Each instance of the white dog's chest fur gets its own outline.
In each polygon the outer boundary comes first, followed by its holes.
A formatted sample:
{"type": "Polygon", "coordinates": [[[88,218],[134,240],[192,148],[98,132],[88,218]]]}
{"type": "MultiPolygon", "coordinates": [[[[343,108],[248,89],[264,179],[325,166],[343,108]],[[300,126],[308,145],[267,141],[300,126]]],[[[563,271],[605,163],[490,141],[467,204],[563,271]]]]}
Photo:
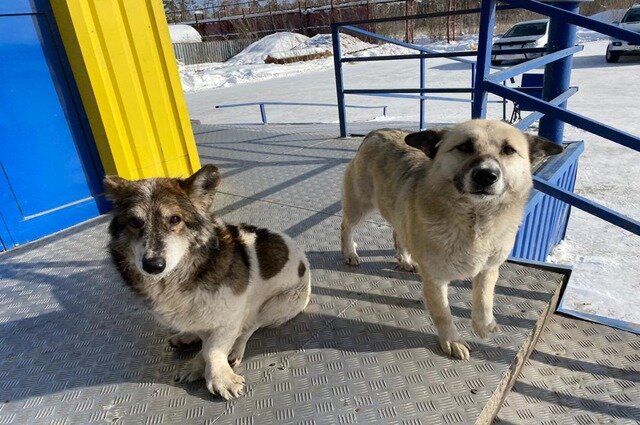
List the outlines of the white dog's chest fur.
{"type": "Polygon", "coordinates": [[[427,273],[434,279],[445,281],[468,278],[477,275],[481,270],[501,264],[508,254],[509,241],[514,239],[517,228],[503,228],[499,222],[482,220],[457,222],[449,217],[445,220],[425,221],[421,220],[425,235],[410,234],[406,236],[409,250],[417,261],[424,265],[427,273]]]}

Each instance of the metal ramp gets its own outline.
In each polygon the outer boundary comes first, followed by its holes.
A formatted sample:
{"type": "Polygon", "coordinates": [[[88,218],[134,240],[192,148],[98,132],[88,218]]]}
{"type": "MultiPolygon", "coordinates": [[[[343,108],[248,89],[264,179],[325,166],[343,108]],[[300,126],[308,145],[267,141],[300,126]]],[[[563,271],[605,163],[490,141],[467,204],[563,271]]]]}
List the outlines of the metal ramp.
{"type": "Polygon", "coordinates": [[[472,345],[471,361],[452,361],[439,351],[432,322],[423,307],[419,276],[395,270],[390,228],[375,215],[357,233],[363,263],[358,269],[344,266],[339,252],[340,190],[343,170],[359,145],[359,139],[335,140],[335,125],[270,127],[195,126],[201,160],[217,164],[223,172],[223,183],[217,199],[217,210],[229,221],[245,221],[285,231],[304,246],[313,267],[313,299],[306,312],[279,328],[259,331],[248,344],[245,362],[240,368],[248,383],[246,396],[228,403],[210,395],[202,383],[174,384],[173,375],[194,352],[175,351],[165,342],[170,332],[157,324],[138,298],[124,288],[106,253],[106,218],[102,218],[47,239],[0,255],[0,424],[80,424],[103,423],[144,424],[421,424],[488,423],[498,411],[504,397],[509,395],[498,419],[504,423],[529,423],[548,418],[548,423],[570,423],[577,417],[633,422],[638,421],[640,337],[567,319],[549,324],[535,355],[526,360],[562,285],[564,274],[540,268],[512,263],[504,265],[496,290],[495,313],[501,330],[485,341],[474,336],[470,324],[471,291],[469,282],[453,282],[449,299],[461,333],[472,345]],[[603,383],[580,388],[584,374],[603,383]],[[508,390],[526,359],[525,371],[510,394],[508,390]],[[590,333],[590,328],[599,328],[600,338],[590,333]],[[546,394],[557,391],[559,402],[546,394]],[[566,402],[575,395],[578,402],[566,402]]]}

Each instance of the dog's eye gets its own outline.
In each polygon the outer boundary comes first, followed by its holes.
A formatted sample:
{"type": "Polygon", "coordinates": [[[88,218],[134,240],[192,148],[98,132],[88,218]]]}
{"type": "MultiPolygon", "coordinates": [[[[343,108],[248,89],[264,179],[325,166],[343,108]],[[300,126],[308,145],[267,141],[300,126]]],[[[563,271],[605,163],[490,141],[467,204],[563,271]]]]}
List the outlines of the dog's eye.
{"type": "Polygon", "coordinates": [[[457,150],[463,153],[470,154],[474,152],[474,146],[472,142],[468,141],[464,143],[456,146],[457,150]]]}
{"type": "Polygon", "coordinates": [[[501,153],[501,154],[506,155],[508,156],[513,154],[517,152],[516,151],[512,146],[507,143],[505,143],[502,148],[501,153]]]}
{"type": "Polygon", "coordinates": [[[129,226],[133,228],[139,229],[140,228],[144,225],[144,222],[141,220],[135,217],[131,217],[128,222],[129,226]]]}
{"type": "Polygon", "coordinates": [[[180,216],[174,215],[169,218],[169,223],[172,225],[179,224],[177,223],[181,222],[181,218],[179,217],[180,216]]]}

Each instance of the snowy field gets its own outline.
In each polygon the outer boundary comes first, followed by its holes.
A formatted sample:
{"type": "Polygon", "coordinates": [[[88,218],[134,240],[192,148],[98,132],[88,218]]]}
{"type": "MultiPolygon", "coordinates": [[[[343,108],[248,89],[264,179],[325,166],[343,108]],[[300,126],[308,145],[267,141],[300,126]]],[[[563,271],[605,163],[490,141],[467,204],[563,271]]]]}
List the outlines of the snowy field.
{"type": "MultiPolygon", "coordinates": [[[[219,124],[242,123],[258,123],[260,119],[258,106],[215,110],[213,105],[261,101],[294,101],[336,103],[332,57],[284,65],[263,64],[263,58],[254,51],[251,60],[246,61],[241,57],[227,63],[180,67],[181,75],[191,117],[204,123],[219,124]]],[[[567,238],[554,252],[549,261],[573,266],[574,270],[564,301],[565,308],[640,324],[640,238],[574,208],[568,230],[567,238]]],[[[570,109],[635,135],[640,135],[640,109],[637,104],[640,91],[640,60],[622,59],[619,64],[607,64],[603,58],[607,41],[592,33],[581,31],[578,36],[586,48],[575,57],[572,83],[581,89],[569,102],[570,109]]],[[[640,219],[640,154],[567,125],[565,134],[568,140],[585,140],[585,153],[581,156],[576,192],[632,217],[640,219]]],[[[418,61],[387,61],[344,65],[345,88],[378,88],[419,87],[418,61]]],[[[349,96],[346,104],[363,105],[388,105],[387,118],[381,117],[379,110],[348,110],[348,121],[379,121],[382,128],[385,121],[418,121],[418,101],[375,97],[349,96]]],[[[469,65],[445,59],[428,60],[427,87],[464,87],[470,84],[469,65]]],[[[276,106],[267,108],[270,123],[337,122],[337,108],[296,107],[276,106]]],[[[466,103],[429,101],[427,105],[428,123],[453,123],[470,118],[470,105],[466,103]]],[[[352,55],[375,55],[401,52],[400,48],[384,45],[364,49],[360,46],[352,51],[352,55]]],[[[423,44],[442,50],[472,48],[476,39],[469,37],[452,46],[421,40],[423,44]]],[[[502,118],[501,108],[494,104],[490,109],[490,118],[502,118]]],[[[453,95],[463,100],[469,96],[453,95]]]]}

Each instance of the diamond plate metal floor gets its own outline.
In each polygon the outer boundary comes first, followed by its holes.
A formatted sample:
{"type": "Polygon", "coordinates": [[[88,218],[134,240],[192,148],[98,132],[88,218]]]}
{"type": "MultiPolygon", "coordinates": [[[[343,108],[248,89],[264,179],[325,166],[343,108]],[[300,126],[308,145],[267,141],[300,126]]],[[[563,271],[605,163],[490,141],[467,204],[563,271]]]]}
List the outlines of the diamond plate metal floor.
{"type": "MultiPolygon", "coordinates": [[[[356,234],[364,262],[358,269],[344,266],[338,250],[341,172],[358,147],[359,139],[335,140],[335,125],[252,128],[200,126],[195,128],[202,161],[216,163],[223,173],[223,185],[217,199],[217,208],[228,221],[247,221],[287,232],[304,246],[312,265],[313,295],[307,311],[278,329],[261,330],[250,340],[242,370],[248,384],[246,396],[228,403],[210,395],[202,383],[174,384],[172,375],[194,353],[171,350],[166,341],[171,332],[159,326],[137,298],[124,288],[107,255],[106,217],[39,242],[0,255],[0,424],[78,424],[101,423],[159,424],[349,424],[353,423],[420,424],[487,423],[495,414],[506,389],[529,349],[535,332],[539,330],[564,276],[550,271],[516,264],[504,265],[497,288],[495,313],[502,330],[486,340],[477,339],[470,330],[471,291],[469,282],[453,282],[449,299],[461,333],[472,345],[472,359],[466,362],[451,360],[440,353],[432,323],[422,306],[419,276],[395,270],[390,228],[375,215],[356,234]]],[[[505,411],[504,421],[528,422],[505,411]]],[[[637,341],[628,361],[638,365],[637,341]]],[[[635,392],[624,392],[635,401],[635,392]]],[[[639,380],[630,381],[635,391],[639,380]]]]}

